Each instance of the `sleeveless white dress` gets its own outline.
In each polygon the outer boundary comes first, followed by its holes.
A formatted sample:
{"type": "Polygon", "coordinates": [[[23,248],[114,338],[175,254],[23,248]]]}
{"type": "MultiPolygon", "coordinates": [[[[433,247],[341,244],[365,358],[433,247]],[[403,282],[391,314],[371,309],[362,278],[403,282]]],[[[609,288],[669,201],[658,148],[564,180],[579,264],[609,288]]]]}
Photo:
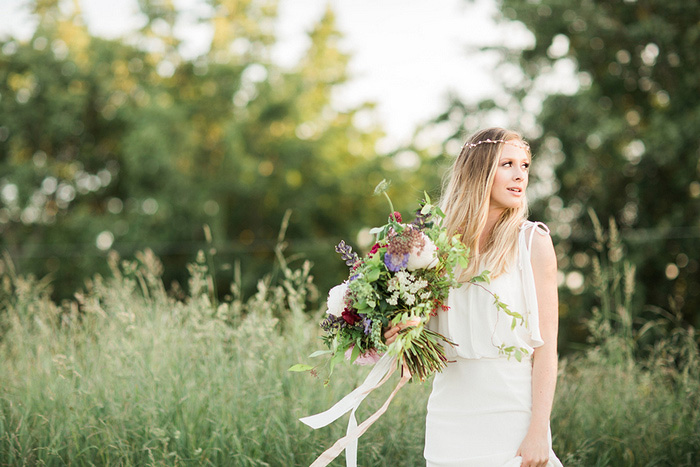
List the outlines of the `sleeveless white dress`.
{"type": "MultiPolygon", "coordinates": [[[[549,232],[544,224],[525,221],[520,231],[517,264],[484,286],[512,309],[525,317],[525,324],[511,329],[512,318],[495,307],[493,296],[478,286],[466,284],[459,288],[451,290],[448,300],[448,310],[431,319],[428,326],[456,343],[457,347],[446,346],[446,353],[450,362],[441,373],[436,374],[427,407],[426,434],[424,455],[428,467],[513,467],[521,465],[521,458],[515,454],[527,432],[530,423],[532,402],[532,350],[544,343],[540,334],[537,302],[534,279],[530,258],[530,250],[535,232],[546,236],[549,232]],[[499,354],[498,346],[503,344],[527,349],[530,354],[520,361],[499,354]]],[[[563,467],[552,450],[550,433],[550,457],[548,467],[563,467]]]]}

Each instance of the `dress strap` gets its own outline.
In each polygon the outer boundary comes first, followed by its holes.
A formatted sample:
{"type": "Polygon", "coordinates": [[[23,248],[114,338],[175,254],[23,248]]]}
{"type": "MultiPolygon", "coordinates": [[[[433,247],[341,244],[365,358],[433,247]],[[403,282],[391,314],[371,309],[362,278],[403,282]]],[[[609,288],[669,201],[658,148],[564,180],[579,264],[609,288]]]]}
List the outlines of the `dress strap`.
{"type": "Polygon", "coordinates": [[[528,242],[528,253],[530,253],[535,230],[542,235],[550,235],[550,230],[547,225],[541,222],[524,221],[520,228],[521,230],[525,230],[532,227],[530,235],[528,242]]]}

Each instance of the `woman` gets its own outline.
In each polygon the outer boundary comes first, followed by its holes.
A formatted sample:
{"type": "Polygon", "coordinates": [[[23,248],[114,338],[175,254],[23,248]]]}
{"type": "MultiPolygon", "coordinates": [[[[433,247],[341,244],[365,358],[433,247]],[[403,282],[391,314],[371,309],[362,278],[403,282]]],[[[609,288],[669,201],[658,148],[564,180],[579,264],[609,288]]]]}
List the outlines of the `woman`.
{"type": "MultiPolygon", "coordinates": [[[[441,202],[449,234],[460,233],[472,256],[469,267],[461,273],[462,287],[451,291],[448,301],[448,310],[431,319],[429,327],[457,343],[456,347],[446,346],[449,362],[446,369],[435,377],[429,402],[426,424],[425,456],[428,466],[521,466],[525,467],[562,466],[551,448],[549,422],[557,376],[558,299],[556,277],[556,257],[548,229],[542,224],[527,221],[526,189],[531,156],[529,147],[517,133],[499,128],[478,131],[465,144],[453,166],[441,202]],[[494,305],[494,296],[523,317],[512,329],[513,319],[494,305]],[[490,271],[490,283],[468,284],[468,280],[484,270],[490,271]]],[[[389,344],[401,328],[394,326],[384,334],[389,344]]]]}

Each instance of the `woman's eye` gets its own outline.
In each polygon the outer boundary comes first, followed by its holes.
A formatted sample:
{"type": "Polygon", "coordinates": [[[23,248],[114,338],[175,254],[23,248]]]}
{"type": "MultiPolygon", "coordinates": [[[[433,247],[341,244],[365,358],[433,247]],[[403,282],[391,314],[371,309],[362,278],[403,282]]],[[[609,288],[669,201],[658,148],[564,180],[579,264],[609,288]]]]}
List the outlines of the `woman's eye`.
{"type": "Polygon", "coordinates": [[[507,167],[512,166],[512,162],[508,161],[509,162],[506,162],[502,165],[505,167],[507,167]]]}

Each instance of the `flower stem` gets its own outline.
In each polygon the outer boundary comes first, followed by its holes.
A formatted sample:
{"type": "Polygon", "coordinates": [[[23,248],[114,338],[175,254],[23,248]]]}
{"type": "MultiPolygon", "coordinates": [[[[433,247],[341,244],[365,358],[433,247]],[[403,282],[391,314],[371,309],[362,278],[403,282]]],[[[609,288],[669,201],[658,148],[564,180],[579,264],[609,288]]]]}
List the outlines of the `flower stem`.
{"type": "Polygon", "coordinates": [[[390,206],[390,211],[392,215],[395,211],[393,204],[390,198],[386,192],[385,190],[383,193],[387,200],[390,206]]]}

